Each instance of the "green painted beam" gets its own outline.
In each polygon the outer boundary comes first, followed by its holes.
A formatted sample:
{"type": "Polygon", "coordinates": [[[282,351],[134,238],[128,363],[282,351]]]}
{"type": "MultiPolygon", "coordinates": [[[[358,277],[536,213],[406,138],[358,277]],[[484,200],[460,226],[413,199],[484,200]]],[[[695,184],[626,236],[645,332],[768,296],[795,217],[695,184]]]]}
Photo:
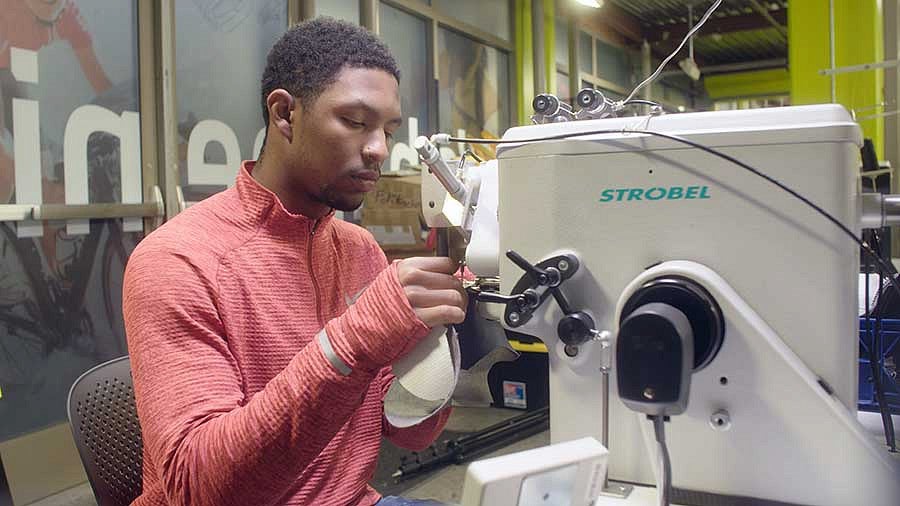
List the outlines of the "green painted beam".
{"type": "MultiPolygon", "coordinates": [[[[836,3],[836,19],[840,20],[838,25],[839,29],[836,39],[837,66],[843,66],[882,61],[884,57],[883,25],[881,0],[844,0],[836,3]]],[[[837,80],[837,101],[852,110],[870,109],[859,114],[860,117],[882,109],[871,109],[884,101],[884,70],[839,74],[837,80]]],[[[880,159],[884,159],[884,118],[880,118],[861,122],[865,137],[873,139],[880,159]]]]}
{"type": "Polygon", "coordinates": [[[515,118],[519,125],[528,124],[529,113],[534,92],[532,23],[531,6],[531,0],[516,0],[514,13],[515,29],[515,48],[516,76],[517,80],[516,87],[517,92],[516,103],[517,114],[515,118]]]}
{"type": "MultiPolygon", "coordinates": [[[[797,105],[832,102],[831,77],[819,75],[819,71],[830,68],[829,2],[825,0],[791,0],[788,16],[790,77],[791,81],[791,103],[797,105]]],[[[834,0],[835,10],[835,67],[841,67],[882,61],[884,57],[882,34],[882,0],[834,0]]],[[[883,85],[884,77],[883,70],[871,70],[859,72],[839,74],[835,77],[836,91],[836,101],[851,111],[869,109],[860,116],[881,111],[873,108],[884,101],[883,85]]],[[[883,117],[861,122],[865,137],[873,139],[879,155],[883,157],[884,127],[883,117]]]]}
{"type": "Polygon", "coordinates": [[[829,17],[827,0],[792,0],[788,10],[789,50],[789,66],[791,73],[791,104],[799,105],[830,102],[830,82],[828,78],[818,74],[818,71],[829,67],[829,17]]]}
{"type": "Polygon", "coordinates": [[[549,94],[557,94],[556,72],[555,51],[555,0],[543,0],[544,30],[544,58],[545,80],[549,94]]]}
{"type": "Polygon", "coordinates": [[[791,79],[787,69],[769,69],[763,70],[711,75],[704,78],[704,83],[710,98],[715,100],[729,98],[740,98],[756,96],[772,96],[789,94],[791,90],[791,79]]]}

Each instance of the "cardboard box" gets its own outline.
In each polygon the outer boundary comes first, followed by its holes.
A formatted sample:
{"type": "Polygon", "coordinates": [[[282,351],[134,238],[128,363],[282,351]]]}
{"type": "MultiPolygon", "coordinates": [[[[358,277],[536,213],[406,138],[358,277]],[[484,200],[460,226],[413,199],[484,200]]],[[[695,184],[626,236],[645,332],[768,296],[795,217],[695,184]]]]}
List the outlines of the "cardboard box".
{"type": "Polygon", "coordinates": [[[417,171],[405,171],[400,173],[382,174],[374,190],[367,195],[364,201],[360,223],[373,234],[388,256],[396,258],[426,253],[430,250],[425,245],[425,231],[421,207],[421,173],[417,171]]]}

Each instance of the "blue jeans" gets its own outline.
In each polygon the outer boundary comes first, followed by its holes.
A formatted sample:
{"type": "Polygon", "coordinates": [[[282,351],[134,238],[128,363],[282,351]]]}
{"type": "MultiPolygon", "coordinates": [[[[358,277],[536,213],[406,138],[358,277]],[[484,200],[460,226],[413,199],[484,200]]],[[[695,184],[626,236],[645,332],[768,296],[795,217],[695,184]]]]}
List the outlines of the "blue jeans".
{"type": "Polygon", "coordinates": [[[453,506],[451,505],[431,500],[426,500],[410,499],[394,496],[384,496],[375,506],[453,506]]]}

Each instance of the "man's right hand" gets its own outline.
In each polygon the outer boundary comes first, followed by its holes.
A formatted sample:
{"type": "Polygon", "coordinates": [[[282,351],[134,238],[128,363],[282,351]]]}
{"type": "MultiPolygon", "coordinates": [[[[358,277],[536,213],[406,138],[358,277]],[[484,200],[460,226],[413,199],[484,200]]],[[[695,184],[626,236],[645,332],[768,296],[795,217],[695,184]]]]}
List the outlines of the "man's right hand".
{"type": "Polygon", "coordinates": [[[406,259],[392,264],[375,278],[370,286],[363,291],[358,300],[342,315],[329,321],[325,327],[326,334],[338,356],[351,370],[360,367],[373,370],[390,364],[410,351],[431,329],[462,322],[465,316],[467,297],[460,280],[453,276],[459,266],[448,258],[424,257],[406,259]],[[397,299],[405,296],[407,301],[397,299]]]}
{"type": "Polygon", "coordinates": [[[454,276],[460,266],[447,257],[414,257],[401,260],[397,266],[399,281],[404,290],[408,300],[415,313],[428,327],[433,328],[442,325],[458,324],[463,322],[467,305],[467,296],[461,281],[454,276]]]}

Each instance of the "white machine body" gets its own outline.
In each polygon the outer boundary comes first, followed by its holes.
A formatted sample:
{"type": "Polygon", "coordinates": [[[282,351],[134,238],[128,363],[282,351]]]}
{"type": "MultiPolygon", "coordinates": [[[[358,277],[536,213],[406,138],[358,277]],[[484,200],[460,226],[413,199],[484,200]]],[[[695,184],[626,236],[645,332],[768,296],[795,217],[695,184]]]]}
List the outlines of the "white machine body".
{"type": "Polygon", "coordinates": [[[588,437],[474,462],[468,467],[461,500],[461,506],[591,506],[602,491],[608,454],[608,450],[594,438],[588,437]]]}
{"type": "Polygon", "coordinates": [[[524,273],[499,253],[513,250],[534,263],[563,252],[577,254],[581,269],[561,287],[572,306],[589,314],[599,330],[611,331],[612,349],[595,340],[579,347],[577,356],[569,357],[555,331],[563,314],[551,297],[528,323],[513,330],[541,338],[550,350],[551,440],[557,443],[590,436],[607,443],[609,450],[608,479],[653,485],[655,461],[650,424],[618,399],[615,370],[607,376],[600,368],[610,362],[623,301],[641,284],[663,274],[683,275],[702,285],[720,304],[726,325],[722,349],[707,367],[693,374],[688,410],[666,424],[675,488],[718,495],[827,506],[858,504],[897,506],[900,467],[860,429],[856,419],[858,361],[857,320],[858,246],[826,219],[772,184],[727,161],[692,147],[629,131],[643,129],[677,135],[724,152],[759,169],[807,197],[857,233],[861,206],[857,188],[861,132],[841,106],[827,105],[568,122],[509,129],[505,141],[613,129],[623,133],[581,136],[562,140],[500,145],[496,173],[485,165],[478,176],[480,191],[467,252],[468,265],[477,276],[500,276],[501,292],[508,293],[524,273]],[[608,403],[608,426],[604,425],[604,403],[608,403]],[[725,412],[728,423],[715,424],[725,412]]]}

